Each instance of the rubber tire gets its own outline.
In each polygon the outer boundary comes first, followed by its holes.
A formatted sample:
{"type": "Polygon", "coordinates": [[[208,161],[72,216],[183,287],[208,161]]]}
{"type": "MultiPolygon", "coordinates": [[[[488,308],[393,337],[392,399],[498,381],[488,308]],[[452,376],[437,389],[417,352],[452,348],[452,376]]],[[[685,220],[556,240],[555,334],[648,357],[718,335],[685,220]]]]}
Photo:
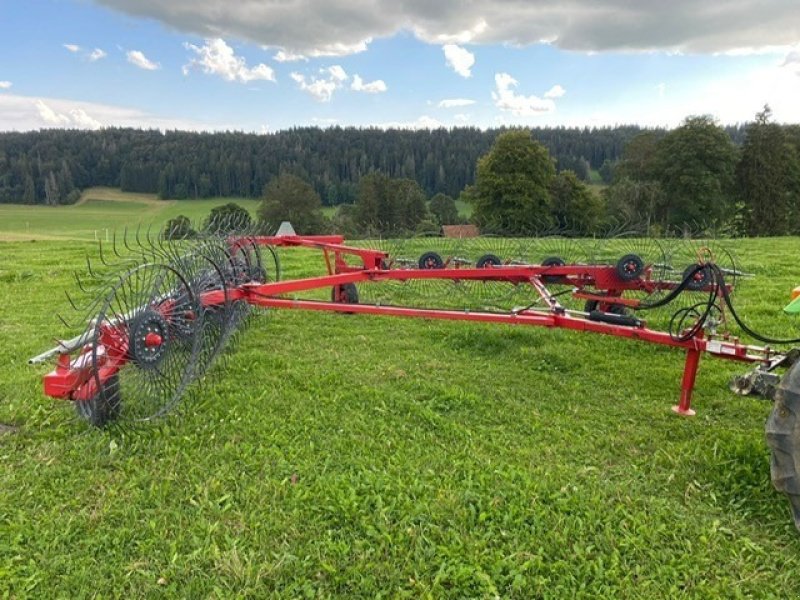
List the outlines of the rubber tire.
{"type": "Polygon", "coordinates": [[[616,268],[617,275],[624,281],[633,281],[639,278],[643,274],[645,266],[643,259],[638,254],[628,254],[623,256],[617,261],[616,268]],[[635,270],[631,271],[626,268],[631,263],[635,264],[635,270]]]}
{"type": "MultiPolygon", "coordinates": [[[[541,265],[545,267],[554,266],[566,266],[566,262],[561,257],[555,256],[545,258],[542,262],[541,265]]],[[[560,280],[560,276],[555,276],[543,275],[541,280],[547,283],[556,283],[560,280]]]]}
{"type": "Polygon", "coordinates": [[[434,252],[426,252],[420,256],[418,263],[419,269],[440,269],[444,268],[444,262],[442,258],[438,253],[434,252]],[[430,267],[428,264],[429,262],[433,264],[430,267]]]}
{"type": "Polygon", "coordinates": [[[358,304],[359,302],[358,290],[355,284],[351,283],[346,283],[340,285],[334,286],[331,291],[331,301],[335,303],[354,304],[358,304]]]}
{"type": "Polygon", "coordinates": [[[797,361],[785,374],[776,388],[773,407],[765,427],[766,441],[771,450],[770,470],[772,483],[775,489],[786,494],[789,500],[792,517],[796,527],[800,531],[800,467],[800,361],[797,361]]]}
{"type": "Polygon", "coordinates": [[[121,410],[121,399],[119,396],[119,375],[113,375],[106,382],[102,389],[94,396],[88,400],[82,401],[75,401],[75,405],[76,411],[80,417],[88,422],[95,427],[102,428],[113,422],[119,417],[121,410]]]}
{"type": "MultiPolygon", "coordinates": [[[[712,272],[706,267],[699,271],[695,276],[702,274],[703,278],[700,280],[693,278],[687,283],[686,289],[692,291],[700,291],[712,283],[712,272]]],[[[687,266],[683,273],[683,279],[685,280],[700,264],[693,264],[688,266],[687,266]]]]}
{"type": "Polygon", "coordinates": [[[501,259],[497,256],[493,254],[485,254],[479,258],[476,262],[475,267],[480,269],[485,268],[488,266],[496,267],[494,266],[500,266],[503,264],[501,259]]]}

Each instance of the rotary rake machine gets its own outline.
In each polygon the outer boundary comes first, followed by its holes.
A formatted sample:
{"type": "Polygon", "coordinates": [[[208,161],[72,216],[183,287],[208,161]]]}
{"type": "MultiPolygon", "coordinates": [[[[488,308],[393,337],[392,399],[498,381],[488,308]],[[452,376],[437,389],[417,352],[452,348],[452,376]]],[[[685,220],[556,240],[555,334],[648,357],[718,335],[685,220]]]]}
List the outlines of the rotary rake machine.
{"type": "Polygon", "coordinates": [[[734,320],[747,335],[767,344],[791,344],[799,340],[771,340],[747,328],[735,310],[730,297],[743,276],[725,249],[698,243],[668,257],[659,241],[627,237],[610,243],[591,243],[560,237],[520,240],[481,238],[473,240],[419,239],[403,242],[346,244],[341,236],[298,236],[288,227],[288,234],[264,236],[239,233],[188,241],[138,241],[133,247],[125,240],[129,254],[120,253],[114,242],[115,264],[102,258],[103,269],[89,264],[91,283],[76,276],[81,290],[96,297],[83,306],[69,299],[80,315],[81,333],[29,361],[34,364],[56,359],[55,369],[44,377],[44,394],[73,402],[79,415],[98,428],[157,419],[175,406],[193,382],[204,375],[254,307],[479,322],[564,329],[601,334],[675,348],[686,353],[679,401],[671,410],[683,416],[695,415],[691,402],[700,359],[704,354],[754,365],[747,374],[733,379],[730,389],[740,395],[759,394],[775,401],[766,428],[774,487],[788,494],[795,523],[800,529],[800,372],[797,349],[780,350],[744,343],[727,329],[734,320]],[[279,256],[292,249],[320,251],[327,271],[323,275],[282,280],[279,256]],[[667,314],[662,327],[649,326],[643,317],[667,314]],[[782,379],[776,372],[787,368],[782,379]]]}

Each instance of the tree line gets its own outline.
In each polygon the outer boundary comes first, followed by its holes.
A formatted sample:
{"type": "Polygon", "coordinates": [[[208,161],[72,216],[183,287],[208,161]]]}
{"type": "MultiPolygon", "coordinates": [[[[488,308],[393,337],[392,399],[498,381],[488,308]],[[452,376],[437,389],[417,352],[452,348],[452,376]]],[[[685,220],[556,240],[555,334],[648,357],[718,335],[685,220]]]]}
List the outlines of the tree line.
{"type": "MultiPolygon", "coordinates": [[[[204,133],[110,128],[96,131],[56,130],[0,133],[0,203],[63,204],[74,202],[82,189],[93,186],[119,187],[124,191],[158,194],[163,200],[215,197],[259,197],[270,180],[282,173],[293,174],[309,182],[326,206],[355,203],[361,178],[373,172],[415,181],[429,197],[439,192],[455,197],[474,180],[477,159],[486,153],[503,129],[482,130],[468,127],[417,131],[369,128],[314,128],[304,127],[261,135],[238,132],[204,133]]],[[[547,147],[560,169],[571,169],[582,179],[589,179],[590,170],[619,159],[627,142],[644,129],[634,126],[592,128],[534,128],[533,135],[547,147]]]]}
{"type": "MultiPolygon", "coordinates": [[[[654,235],[709,232],[739,235],[778,235],[800,233],[800,127],[773,124],[768,106],[743,128],[742,146],[735,145],[728,132],[708,116],[688,117],[679,127],[667,132],[647,131],[637,134],[626,146],[619,161],[605,161],[600,167],[610,184],[600,192],[590,188],[573,169],[558,169],[559,163],[536,137],[537,132],[521,129],[500,132],[489,150],[476,161],[474,184],[465,185],[458,198],[473,207],[471,220],[485,233],[524,235],[556,231],[581,236],[593,235],[624,226],[654,235]]],[[[285,173],[266,185],[260,217],[265,222],[292,221],[300,234],[333,230],[350,235],[392,235],[437,231],[441,225],[463,222],[450,195],[438,193],[431,199],[416,181],[406,178],[391,178],[376,171],[360,178],[354,203],[341,205],[331,221],[322,216],[322,199],[309,183],[285,173]]]]}
{"type": "Polygon", "coordinates": [[[621,220],[638,223],[651,232],[672,232],[688,229],[700,230],[709,229],[735,235],[780,235],[800,233],[800,125],[778,125],[772,121],[770,108],[766,105],[743,130],[742,144],[737,146],[724,129],[707,116],[689,117],[677,128],[668,132],[643,132],[632,139],[626,147],[621,158],[611,169],[611,185],[603,192],[607,213],[621,220]]]}

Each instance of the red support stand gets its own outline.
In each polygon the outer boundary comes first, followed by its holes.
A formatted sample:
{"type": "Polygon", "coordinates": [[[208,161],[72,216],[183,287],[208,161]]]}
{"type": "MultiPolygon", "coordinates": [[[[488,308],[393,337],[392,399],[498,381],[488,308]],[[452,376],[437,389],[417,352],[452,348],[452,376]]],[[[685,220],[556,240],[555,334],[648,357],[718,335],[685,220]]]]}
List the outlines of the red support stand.
{"type": "Polygon", "coordinates": [[[693,416],[697,413],[691,407],[691,399],[699,364],[701,352],[698,348],[691,348],[687,350],[681,389],[681,396],[680,403],[672,407],[673,412],[682,416],[693,416]]]}

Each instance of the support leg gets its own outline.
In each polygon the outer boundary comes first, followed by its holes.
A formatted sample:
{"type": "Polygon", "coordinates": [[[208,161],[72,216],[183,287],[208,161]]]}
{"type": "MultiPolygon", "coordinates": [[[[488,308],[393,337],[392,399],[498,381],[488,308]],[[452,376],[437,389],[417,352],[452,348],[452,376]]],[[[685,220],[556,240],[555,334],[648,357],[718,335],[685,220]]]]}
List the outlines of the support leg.
{"type": "Polygon", "coordinates": [[[687,349],[686,358],[682,382],[680,403],[672,407],[672,411],[682,416],[693,416],[697,413],[691,408],[691,400],[701,353],[698,349],[687,349]]]}

